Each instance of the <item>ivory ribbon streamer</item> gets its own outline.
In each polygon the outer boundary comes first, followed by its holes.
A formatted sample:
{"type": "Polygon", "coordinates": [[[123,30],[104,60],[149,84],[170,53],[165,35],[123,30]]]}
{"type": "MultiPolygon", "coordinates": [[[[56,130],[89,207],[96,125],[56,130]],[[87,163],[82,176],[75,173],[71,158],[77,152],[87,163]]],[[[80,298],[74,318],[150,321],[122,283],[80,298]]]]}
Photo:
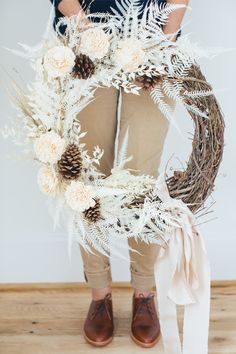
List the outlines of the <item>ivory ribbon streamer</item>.
{"type": "Polygon", "coordinates": [[[166,354],[208,354],[208,336],[209,320],[210,298],[210,268],[202,236],[195,225],[195,219],[193,214],[184,202],[170,197],[163,175],[157,179],[157,186],[161,193],[161,198],[171,210],[176,225],[170,235],[167,248],[161,248],[155,264],[155,277],[159,310],[160,321],[164,350],[166,354]],[[177,318],[176,305],[184,305],[183,343],[181,344],[179,333],[177,318]]]}

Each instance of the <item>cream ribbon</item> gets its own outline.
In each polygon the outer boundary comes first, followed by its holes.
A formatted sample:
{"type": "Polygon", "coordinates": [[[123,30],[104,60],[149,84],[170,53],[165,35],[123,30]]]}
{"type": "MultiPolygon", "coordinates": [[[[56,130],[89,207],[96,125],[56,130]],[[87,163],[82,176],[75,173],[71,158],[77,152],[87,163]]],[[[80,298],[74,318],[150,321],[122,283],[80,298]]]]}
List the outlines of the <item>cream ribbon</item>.
{"type": "Polygon", "coordinates": [[[160,191],[162,200],[168,205],[174,218],[176,224],[172,231],[166,248],[161,248],[154,267],[161,329],[164,350],[166,354],[208,354],[208,348],[209,315],[210,301],[210,268],[202,236],[195,225],[195,219],[193,214],[184,202],[170,197],[163,175],[157,179],[157,189],[160,191]],[[184,305],[183,343],[181,344],[179,333],[177,318],[176,305],[184,305]]]}

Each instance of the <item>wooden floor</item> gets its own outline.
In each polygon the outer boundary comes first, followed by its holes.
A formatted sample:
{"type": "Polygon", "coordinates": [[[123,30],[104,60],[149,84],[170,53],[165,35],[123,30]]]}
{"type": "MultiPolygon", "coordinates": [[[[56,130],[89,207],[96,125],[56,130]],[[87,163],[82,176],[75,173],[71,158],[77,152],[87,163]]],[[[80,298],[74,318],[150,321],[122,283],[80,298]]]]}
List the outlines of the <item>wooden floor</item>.
{"type": "MultiPolygon", "coordinates": [[[[88,288],[39,289],[29,290],[12,289],[5,291],[1,290],[0,297],[0,354],[80,354],[84,353],[121,354],[137,354],[146,352],[160,354],[162,353],[162,346],[161,342],[151,349],[140,348],[132,342],[129,336],[131,301],[131,288],[114,288],[113,294],[115,315],[115,337],[112,343],[104,348],[95,348],[86,343],[83,337],[82,327],[90,300],[88,288]]],[[[225,287],[213,287],[212,292],[212,305],[210,335],[210,347],[209,354],[236,354],[236,286],[227,286],[225,287]]]]}

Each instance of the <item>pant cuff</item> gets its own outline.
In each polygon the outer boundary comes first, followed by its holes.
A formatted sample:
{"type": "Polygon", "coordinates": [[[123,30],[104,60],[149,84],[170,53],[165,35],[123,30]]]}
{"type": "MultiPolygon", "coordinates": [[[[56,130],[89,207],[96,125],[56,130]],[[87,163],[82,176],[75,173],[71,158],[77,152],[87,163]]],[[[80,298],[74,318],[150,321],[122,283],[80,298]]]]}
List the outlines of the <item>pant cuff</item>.
{"type": "Polygon", "coordinates": [[[109,287],[111,286],[112,279],[111,275],[111,271],[110,268],[107,268],[102,271],[96,272],[89,272],[84,271],[84,277],[87,284],[92,288],[99,289],[109,287]]]}
{"type": "Polygon", "coordinates": [[[148,276],[144,275],[140,275],[131,271],[131,284],[133,288],[140,290],[144,292],[145,291],[153,290],[155,287],[155,279],[154,275],[148,276]]]}

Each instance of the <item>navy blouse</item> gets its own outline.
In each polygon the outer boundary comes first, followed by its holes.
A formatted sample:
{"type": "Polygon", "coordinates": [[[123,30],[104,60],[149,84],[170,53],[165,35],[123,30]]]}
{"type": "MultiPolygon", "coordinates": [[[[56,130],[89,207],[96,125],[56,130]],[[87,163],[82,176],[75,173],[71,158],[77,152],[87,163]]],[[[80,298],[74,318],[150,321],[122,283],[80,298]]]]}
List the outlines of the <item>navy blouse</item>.
{"type": "MultiPolygon", "coordinates": [[[[110,7],[116,8],[118,12],[119,11],[116,6],[115,0],[83,0],[83,5],[84,3],[86,7],[90,5],[90,13],[97,13],[95,12],[107,13],[111,12],[110,7]]],[[[63,0],[50,0],[53,5],[54,3],[55,9],[54,29],[60,18],[64,17],[62,13],[59,11],[58,7],[59,3],[63,0]]],[[[151,0],[140,0],[140,3],[143,3],[143,7],[151,0]]],[[[60,31],[62,33],[64,33],[66,28],[64,27],[66,26],[61,26],[60,31]]],[[[162,4],[166,3],[166,0],[157,0],[159,4],[162,4]]],[[[96,17],[95,20],[93,17],[93,21],[96,21],[96,17]]]]}

